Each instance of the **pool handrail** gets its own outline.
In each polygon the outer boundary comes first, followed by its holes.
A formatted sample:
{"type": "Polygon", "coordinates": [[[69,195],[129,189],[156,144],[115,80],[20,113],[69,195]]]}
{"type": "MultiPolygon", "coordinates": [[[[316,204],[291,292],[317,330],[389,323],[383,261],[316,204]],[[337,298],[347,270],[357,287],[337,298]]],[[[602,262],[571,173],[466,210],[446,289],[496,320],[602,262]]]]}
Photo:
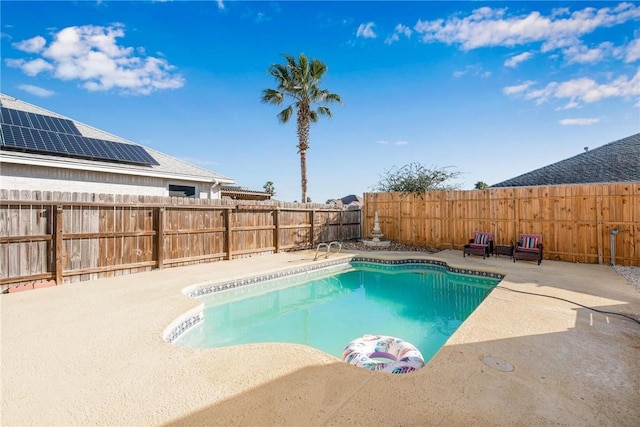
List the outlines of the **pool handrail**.
{"type": "Polygon", "coordinates": [[[340,252],[342,248],[341,243],[337,241],[333,241],[329,243],[322,242],[317,245],[314,261],[317,260],[319,251],[321,247],[326,247],[327,249],[326,256],[325,254],[325,259],[327,259],[330,253],[331,249],[332,246],[336,245],[339,249],[335,252],[336,254],[340,252]]]}

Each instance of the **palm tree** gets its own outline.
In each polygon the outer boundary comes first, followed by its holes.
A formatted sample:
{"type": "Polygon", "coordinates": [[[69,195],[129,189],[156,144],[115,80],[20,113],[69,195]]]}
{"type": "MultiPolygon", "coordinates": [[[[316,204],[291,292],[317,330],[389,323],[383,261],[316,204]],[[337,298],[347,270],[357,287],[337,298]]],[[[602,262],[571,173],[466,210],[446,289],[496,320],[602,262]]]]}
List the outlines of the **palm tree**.
{"type": "Polygon", "coordinates": [[[320,115],[331,118],[332,114],[331,110],[323,104],[334,102],[342,103],[340,96],[318,87],[328,67],[318,59],[309,59],[301,52],[297,59],[290,55],[284,54],[286,64],[272,64],[267,72],[275,78],[277,85],[277,89],[264,89],[262,95],[262,102],[281,105],[287,97],[292,98],[293,103],[276,115],[281,123],[287,123],[292,116],[295,108],[297,115],[298,152],[300,156],[302,200],[307,200],[307,177],[306,152],[309,147],[309,136],[310,124],[317,122],[320,115]],[[312,108],[317,103],[317,109],[312,108]]]}

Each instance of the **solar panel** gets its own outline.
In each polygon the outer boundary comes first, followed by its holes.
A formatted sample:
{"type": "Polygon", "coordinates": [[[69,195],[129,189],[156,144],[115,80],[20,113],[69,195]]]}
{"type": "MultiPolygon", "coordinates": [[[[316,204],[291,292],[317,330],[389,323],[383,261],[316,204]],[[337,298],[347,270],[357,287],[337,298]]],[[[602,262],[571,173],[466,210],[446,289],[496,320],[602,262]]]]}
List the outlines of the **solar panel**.
{"type": "Polygon", "coordinates": [[[153,157],[148,154],[142,147],[136,145],[128,144],[118,144],[119,148],[121,148],[125,151],[125,155],[133,161],[140,163],[147,163],[154,162],[151,164],[158,164],[153,157]]]}
{"type": "Polygon", "coordinates": [[[30,127],[26,112],[18,110],[9,109],[5,107],[0,107],[1,112],[0,117],[3,123],[15,125],[19,126],[30,127]]]}
{"type": "Polygon", "coordinates": [[[97,157],[104,158],[123,158],[124,156],[117,157],[105,148],[109,145],[107,141],[91,138],[87,138],[87,142],[92,145],[93,152],[97,157]]]}
{"type": "Polygon", "coordinates": [[[29,132],[29,140],[33,142],[34,146],[34,150],[38,150],[48,152],[59,152],[63,150],[62,146],[59,139],[55,133],[41,130],[37,129],[23,129],[23,135],[29,132]]]}
{"type": "Polygon", "coordinates": [[[74,153],[79,156],[90,157],[90,151],[86,144],[83,140],[83,138],[75,135],[63,134],[58,134],[58,138],[59,137],[67,153],[74,153]]]}
{"type": "Polygon", "coordinates": [[[2,138],[2,146],[9,146],[19,148],[28,148],[25,142],[25,138],[22,134],[22,129],[28,129],[22,127],[6,125],[2,124],[1,128],[2,138]]]}
{"type": "Polygon", "coordinates": [[[55,153],[61,152],[63,149],[59,139],[55,133],[44,131],[37,129],[32,129],[18,126],[2,124],[3,146],[21,148],[27,149],[31,151],[35,151],[55,153]]]}
{"type": "Polygon", "coordinates": [[[39,129],[50,130],[47,124],[44,120],[45,116],[37,115],[32,115],[35,116],[31,118],[32,127],[39,129]]]}
{"type": "Polygon", "coordinates": [[[0,116],[3,124],[8,124],[55,132],[58,132],[82,136],[81,134],[75,125],[71,120],[49,116],[1,107],[1,114],[0,116]]]}
{"type": "Polygon", "coordinates": [[[2,123],[1,128],[2,139],[1,148],[6,149],[13,149],[65,156],[144,165],[159,164],[142,146],[86,137],[71,134],[37,129],[2,123]]]}

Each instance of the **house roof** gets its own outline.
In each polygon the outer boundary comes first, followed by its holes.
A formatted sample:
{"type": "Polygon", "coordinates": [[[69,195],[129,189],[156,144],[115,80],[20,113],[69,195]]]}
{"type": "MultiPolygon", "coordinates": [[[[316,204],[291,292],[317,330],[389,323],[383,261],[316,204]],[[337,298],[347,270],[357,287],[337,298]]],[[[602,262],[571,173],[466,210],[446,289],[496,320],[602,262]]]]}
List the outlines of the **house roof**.
{"type": "Polygon", "coordinates": [[[239,186],[225,186],[227,185],[221,187],[221,193],[223,197],[226,196],[233,198],[248,199],[267,200],[271,198],[271,194],[266,192],[253,190],[249,190],[248,188],[239,186]]]}
{"type": "Polygon", "coordinates": [[[362,197],[355,195],[351,194],[346,196],[339,199],[342,203],[342,204],[347,205],[353,203],[362,204],[362,197]]]}
{"type": "MultiPolygon", "coordinates": [[[[175,158],[148,147],[142,147],[159,163],[155,165],[141,165],[66,157],[41,153],[34,153],[18,151],[0,150],[0,158],[2,162],[93,171],[122,174],[157,177],[202,182],[211,182],[215,181],[224,184],[234,183],[233,179],[175,158]]],[[[140,145],[77,121],[72,119],[0,93],[0,105],[6,108],[70,120],[74,123],[82,136],[127,144],[140,145]]]]}
{"type": "Polygon", "coordinates": [[[640,133],[612,142],[569,158],[504,181],[493,185],[490,187],[507,187],[570,184],[640,181],[640,133]]]}

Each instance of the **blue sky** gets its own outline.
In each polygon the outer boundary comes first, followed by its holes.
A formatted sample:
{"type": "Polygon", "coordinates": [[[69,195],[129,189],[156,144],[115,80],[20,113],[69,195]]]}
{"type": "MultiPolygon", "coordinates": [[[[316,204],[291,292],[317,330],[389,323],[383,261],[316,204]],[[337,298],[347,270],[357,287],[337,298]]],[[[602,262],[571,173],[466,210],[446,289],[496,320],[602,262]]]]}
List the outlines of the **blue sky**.
{"type": "Polygon", "coordinates": [[[332,105],[333,117],[312,125],[308,158],[308,194],[314,202],[371,191],[386,170],[416,161],[428,167],[450,167],[462,173],[457,183],[465,190],[482,180],[490,185],[639,132],[640,126],[640,2],[460,2],[196,1],[125,2],[121,1],[32,2],[3,0],[0,4],[2,61],[1,88],[2,92],[235,179],[239,185],[260,191],[267,180],[274,182],[278,200],[300,200],[300,173],[295,122],[280,124],[275,117],[281,108],[259,102],[262,89],[276,87],[267,70],[272,63],[283,62],[281,54],[305,54],[328,64],[322,87],[341,95],[344,105],[332,105]]]}

